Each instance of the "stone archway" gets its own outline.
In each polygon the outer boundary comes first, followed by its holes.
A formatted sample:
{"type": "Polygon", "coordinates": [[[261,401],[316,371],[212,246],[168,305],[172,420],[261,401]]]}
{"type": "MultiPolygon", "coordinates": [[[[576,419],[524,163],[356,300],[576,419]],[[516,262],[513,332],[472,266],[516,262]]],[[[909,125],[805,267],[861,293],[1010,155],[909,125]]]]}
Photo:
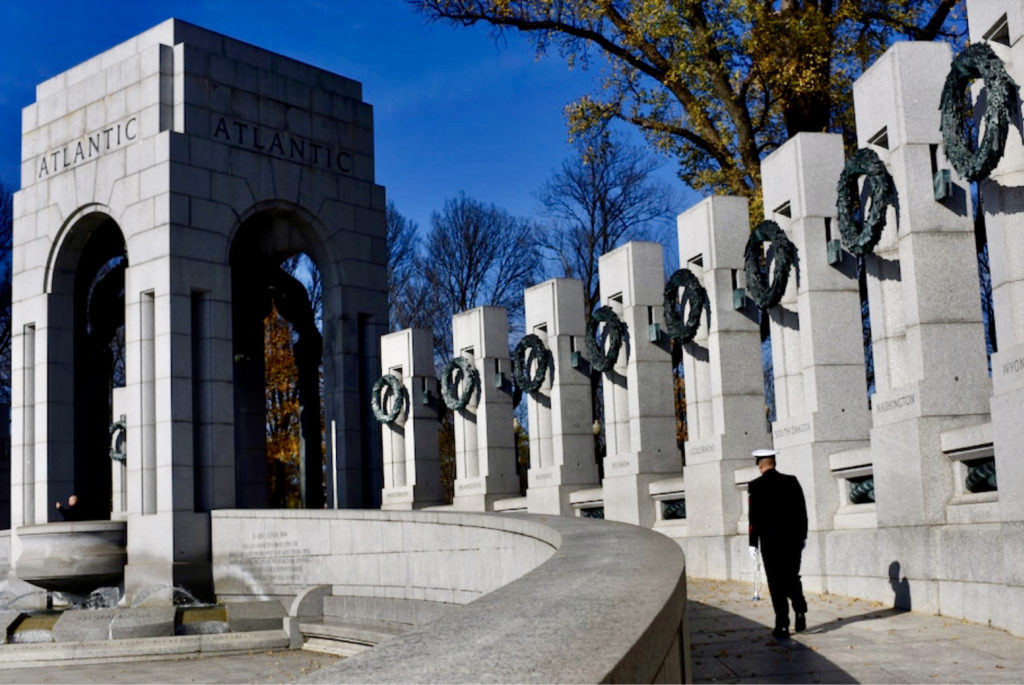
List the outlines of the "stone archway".
{"type": "Polygon", "coordinates": [[[326,502],[325,479],[324,428],[322,415],[321,374],[324,388],[332,388],[333,377],[323,370],[325,340],[318,327],[312,297],[304,284],[283,266],[290,257],[305,253],[317,271],[326,260],[313,227],[297,213],[284,209],[264,209],[247,218],[240,226],[231,245],[233,367],[234,371],[236,480],[238,506],[249,508],[284,507],[291,480],[297,480],[303,508],[322,508],[326,502]],[[289,417],[297,426],[296,453],[286,460],[272,458],[271,450],[273,419],[268,413],[273,393],[267,389],[271,372],[266,365],[268,327],[276,324],[270,317],[277,317],[277,326],[283,321],[291,338],[290,352],[294,357],[294,377],[286,391],[299,401],[294,417],[289,417]]]}
{"type": "MultiPolygon", "coordinates": [[[[48,349],[72,368],[49,379],[48,393],[62,399],[52,403],[50,421],[56,423],[48,441],[51,447],[47,464],[50,501],[64,500],[73,493],[79,496],[80,517],[92,520],[110,519],[112,490],[110,460],[108,452],[109,427],[113,420],[113,390],[125,384],[124,351],[125,310],[124,289],[128,261],[124,236],[118,224],[106,214],[92,213],[83,217],[70,227],[54,259],[50,287],[50,325],[46,332],[48,349]]],[[[60,514],[48,500],[49,520],[61,520],[60,514]]]]}
{"type": "MultiPolygon", "coordinates": [[[[285,256],[303,251],[315,261],[324,279],[325,316],[322,338],[330,506],[377,506],[381,490],[380,431],[369,409],[369,393],[380,367],[378,339],[387,323],[385,190],[375,183],[372,114],[357,82],[172,19],[46,82],[44,99],[27,107],[22,136],[26,157],[16,203],[13,282],[11,523],[13,530],[55,519],[54,500],[86,488],[98,511],[111,492],[122,494],[115,518],[123,518],[128,532],[125,594],[169,602],[173,585],[204,595],[212,582],[210,511],[238,506],[266,506],[266,488],[255,497],[237,486],[251,484],[237,474],[257,452],[265,474],[264,427],[259,417],[249,429],[235,423],[234,315],[264,308],[270,288],[289,310],[291,284],[265,278],[267,260],[276,267],[285,256]],[[121,266],[110,261],[127,250],[132,267],[124,269],[126,387],[117,394],[118,417],[125,415],[124,479],[108,486],[109,456],[101,476],[85,476],[79,451],[98,442],[98,427],[108,423],[108,402],[98,400],[108,362],[102,338],[120,327],[120,319],[88,318],[120,307],[92,304],[119,294],[121,266]],[[246,457],[237,460],[235,438],[255,428],[246,457]],[[76,396],[74,386],[94,387],[96,397],[76,396]],[[95,412],[76,418],[76,407],[95,403],[95,412]],[[50,103],[66,103],[73,88],[75,111],[50,103]]],[[[302,305],[290,308],[291,325],[305,326],[302,305]]],[[[252,403],[259,392],[245,389],[241,397],[252,403]]]]}

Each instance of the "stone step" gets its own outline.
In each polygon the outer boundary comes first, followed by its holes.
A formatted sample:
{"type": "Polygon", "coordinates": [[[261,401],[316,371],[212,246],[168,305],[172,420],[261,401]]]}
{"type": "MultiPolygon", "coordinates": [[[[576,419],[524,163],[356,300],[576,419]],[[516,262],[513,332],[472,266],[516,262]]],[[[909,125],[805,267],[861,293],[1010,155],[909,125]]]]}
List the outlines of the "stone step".
{"type": "Polygon", "coordinates": [[[303,643],[301,650],[343,657],[352,657],[365,651],[371,649],[371,645],[357,644],[329,639],[315,637],[311,637],[303,643]]]}
{"type": "Polygon", "coordinates": [[[299,629],[305,639],[302,649],[340,656],[353,656],[381,643],[411,630],[413,625],[383,622],[366,623],[336,622],[329,621],[321,623],[300,623],[299,629]]]}
{"type": "Polygon", "coordinates": [[[319,623],[301,623],[299,627],[300,631],[304,636],[348,642],[373,646],[409,631],[414,627],[406,624],[380,622],[368,623],[342,622],[328,622],[319,623]]]}

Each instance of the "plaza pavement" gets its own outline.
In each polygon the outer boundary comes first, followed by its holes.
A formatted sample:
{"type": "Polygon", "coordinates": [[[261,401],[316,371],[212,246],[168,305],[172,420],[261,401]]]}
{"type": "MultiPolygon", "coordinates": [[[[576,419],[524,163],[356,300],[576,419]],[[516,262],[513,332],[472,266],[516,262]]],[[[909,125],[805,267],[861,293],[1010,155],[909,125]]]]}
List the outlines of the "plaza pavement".
{"type": "MultiPolygon", "coordinates": [[[[1024,683],[1024,640],[997,629],[949,618],[895,610],[877,603],[829,595],[808,594],[808,630],[782,642],[771,639],[772,611],[766,588],[761,588],[765,599],[753,601],[750,583],[688,579],[688,588],[694,683],[1024,683]]],[[[135,660],[96,664],[0,669],[0,683],[273,683],[294,681],[335,661],[336,657],[297,650],[262,650],[239,654],[182,656],[174,659],[135,660]]]]}
{"type": "Polygon", "coordinates": [[[688,579],[688,590],[694,683],[1024,683],[1024,640],[1001,630],[945,617],[896,610],[874,602],[829,595],[805,594],[808,601],[807,630],[781,642],[770,638],[774,612],[765,586],[761,586],[762,600],[752,602],[752,584],[746,583],[688,579]]]}
{"type": "Polygon", "coordinates": [[[278,683],[294,681],[337,660],[334,656],[299,650],[267,650],[223,655],[191,655],[168,659],[122,661],[79,665],[51,665],[29,668],[0,669],[0,683],[52,683],[56,684],[85,683],[278,683]]]}

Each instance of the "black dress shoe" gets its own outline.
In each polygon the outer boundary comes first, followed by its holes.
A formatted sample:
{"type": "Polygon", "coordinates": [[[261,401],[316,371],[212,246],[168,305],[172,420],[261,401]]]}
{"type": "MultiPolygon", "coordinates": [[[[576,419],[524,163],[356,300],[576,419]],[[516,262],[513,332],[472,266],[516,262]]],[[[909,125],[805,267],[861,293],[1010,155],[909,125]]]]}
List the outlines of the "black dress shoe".
{"type": "Polygon", "coordinates": [[[771,634],[773,638],[780,639],[785,639],[790,637],[790,633],[788,627],[777,627],[772,630],[771,634]]]}
{"type": "Polygon", "coordinates": [[[795,621],[795,628],[796,632],[803,632],[806,628],[806,619],[805,614],[801,613],[796,614],[795,621]]]}

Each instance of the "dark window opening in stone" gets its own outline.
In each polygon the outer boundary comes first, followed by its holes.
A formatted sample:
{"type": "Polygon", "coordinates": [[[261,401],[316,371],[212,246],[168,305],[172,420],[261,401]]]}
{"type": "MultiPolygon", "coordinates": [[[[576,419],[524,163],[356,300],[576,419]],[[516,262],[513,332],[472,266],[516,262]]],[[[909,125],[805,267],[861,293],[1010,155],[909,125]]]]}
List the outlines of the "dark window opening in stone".
{"type": "Polygon", "coordinates": [[[963,462],[967,470],[965,481],[965,489],[970,493],[993,492],[998,490],[996,468],[994,456],[990,456],[963,462]]]}
{"type": "Polygon", "coordinates": [[[1003,44],[1001,45],[1010,46],[1010,37],[1008,25],[1007,15],[1004,13],[983,36],[983,40],[1003,44]]]}
{"type": "Polygon", "coordinates": [[[662,516],[663,520],[684,520],[687,518],[686,513],[686,502],[685,498],[677,498],[679,499],[665,500],[661,502],[662,508],[662,516]]]}
{"type": "Polygon", "coordinates": [[[848,479],[848,499],[851,504],[860,504],[875,503],[875,498],[874,479],[872,474],[848,479]]]}
{"type": "Polygon", "coordinates": [[[79,496],[79,505],[88,519],[109,519],[113,496],[109,452],[109,429],[113,420],[113,390],[125,385],[124,329],[125,323],[125,271],[128,264],[124,239],[118,226],[112,220],[104,220],[92,230],[81,249],[74,277],[74,432],[73,447],[74,461],[73,492],[79,496]]]}

